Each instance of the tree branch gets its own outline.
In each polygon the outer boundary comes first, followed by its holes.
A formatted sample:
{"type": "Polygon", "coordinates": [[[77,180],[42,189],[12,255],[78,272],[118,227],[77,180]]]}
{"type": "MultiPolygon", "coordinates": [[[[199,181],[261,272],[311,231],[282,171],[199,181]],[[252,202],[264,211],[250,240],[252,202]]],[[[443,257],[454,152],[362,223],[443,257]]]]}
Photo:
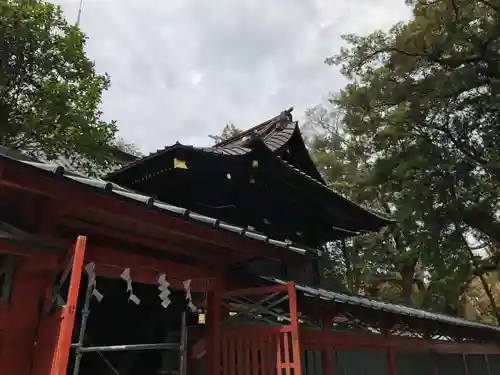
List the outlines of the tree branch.
{"type": "MultiPolygon", "coordinates": [[[[498,324],[500,324],[500,311],[498,307],[495,299],[492,293],[490,286],[487,282],[484,276],[484,273],[480,273],[476,275],[479,278],[484,290],[490,301],[490,304],[498,324]]],[[[463,230],[460,224],[455,223],[455,228],[459,235],[463,243],[468,255],[474,266],[476,270],[480,269],[480,266],[464,235],[463,230]]]]}
{"type": "Polygon", "coordinates": [[[497,12],[499,12],[500,10],[500,8],[494,5],[490,2],[487,0],[477,0],[478,2],[483,4],[497,12]]]}

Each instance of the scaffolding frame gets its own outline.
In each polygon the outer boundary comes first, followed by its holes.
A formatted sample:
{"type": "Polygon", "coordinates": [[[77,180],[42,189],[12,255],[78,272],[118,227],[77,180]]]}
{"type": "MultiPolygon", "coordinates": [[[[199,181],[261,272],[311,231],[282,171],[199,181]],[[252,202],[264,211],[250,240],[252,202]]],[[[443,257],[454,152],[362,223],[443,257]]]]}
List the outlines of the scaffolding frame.
{"type": "Polygon", "coordinates": [[[179,375],[186,375],[187,349],[187,322],[186,311],[183,312],[181,319],[181,334],[179,343],[162,343],[140,344],[115,345],[97,346],[84,346],[88,320],[91,312],[90,305],[95,285],[88,280],[82,312],[81,322],[78,337],[78,342],[71,344],[71,348],[76,352],[73,371],[73,375],[80,375],[81,362],[85,353],[95,352],[101,357],[106,364],[115,374],[120,375],[116,368],[110,362],[103,353],[107,352],[130,351],[159,350],[179,350],[179,375]]]}
{"type": "MultiPolygon", "coordinates": [[[[138,351],[151,350],[174,350],[179,351],[179,375],[186,375],[187,351],[187,315],[186,310],[182,313],[181,320],[181,325],[180,342],[172,343],[159,343],[137,344],[117,345],[95,346],[84,346],[87,330],[88,321],[91,311],[91,301],[95,291],[95,282],[92,282],[92,277],[89,273],[85,294],[77,342],[71,344],[69,348],[75,350],[75,358],[73,370],[73,375],[79,375],[80,373],[82,359],[84,354],[93,352],[97,354],[104,362],[116,375],[120,375],[118,371],[106,357],[103,353],[108,352],[138,351]]],[[[65,271],[62,278],[66,279],[69,273],[65,271]]],[[[83,268],[79,271],[83,274],[83,268]]]]}

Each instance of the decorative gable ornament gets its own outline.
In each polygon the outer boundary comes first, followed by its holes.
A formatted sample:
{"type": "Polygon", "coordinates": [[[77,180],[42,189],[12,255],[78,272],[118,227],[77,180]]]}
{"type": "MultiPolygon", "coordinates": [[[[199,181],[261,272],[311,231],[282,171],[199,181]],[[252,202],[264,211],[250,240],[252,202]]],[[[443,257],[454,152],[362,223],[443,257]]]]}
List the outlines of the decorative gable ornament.
{"type": "Polygon", "coordinates": [[[188,167],[186,161],[174,158],[173,161],[174,170],[175,169],[188,169],[188,167]]]}

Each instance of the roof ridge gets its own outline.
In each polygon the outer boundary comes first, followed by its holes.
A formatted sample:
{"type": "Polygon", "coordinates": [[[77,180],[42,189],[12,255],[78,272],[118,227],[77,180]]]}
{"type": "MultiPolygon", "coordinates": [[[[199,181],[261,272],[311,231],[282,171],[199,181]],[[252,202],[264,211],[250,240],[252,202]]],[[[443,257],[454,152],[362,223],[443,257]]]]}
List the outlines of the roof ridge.
{"type": "Polygon", "coordinates": [[[257,125],[227,139],[217,143],[212,147],[223,147],[244,137],[256,132],[257,129],[263,128],[281,120],[285,115],[290,121],[294,121],[293,120],[291,113],[293,111],[293,107],[291,107],[286,110],[282,111],[280,114],[257,125]]]}

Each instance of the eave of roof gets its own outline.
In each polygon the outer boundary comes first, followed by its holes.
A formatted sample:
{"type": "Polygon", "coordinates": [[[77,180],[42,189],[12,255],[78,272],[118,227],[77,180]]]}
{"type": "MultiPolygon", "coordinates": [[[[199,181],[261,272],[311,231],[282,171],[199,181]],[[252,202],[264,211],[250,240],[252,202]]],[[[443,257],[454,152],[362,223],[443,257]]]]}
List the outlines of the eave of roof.
{"type": "Polygon", "coordinates": [[[234,233],[249,239],[256,240],[277,247],[289,250],[302,255],[321,255],[321,250],[296,246],[290,241],[285,242],[273,239],[263,234],[250,229],[236,226],[223,222],[215,218],[196,213],[184,208],[168,204],[160,201],[150,196],[144,195],[123,187],[112,182],[100,179],[87,177],[70,171],[66,171],[64,167],[55,164],[43,163],[14,159],[10,157],[0,154],[0,159],[16,163],[20,165],[48,173],[55,178],[59,178],[86,186],[94,188],[102,193],[107,193],[116,196],[116,198],[123,198],[144,204],[147,209],[155,208],[167,214],[177,216],[194,221],[198,223],[211,226],[212,228],[234,233]]]}
{"type": "MultiPolygon", "coordinates": [[[[396,221],[383,214],[374,210],[366,208],[327,186],[322,182],[312,177],[284,160],[280,157],[278,157],[268,152],[269,159],[274,161],[283,168],[311,183],[314,186],[327,194],[329,194],[353,207],[363,214],[371,216],[375,218],[380,222],[378,226],[382,227],[395,222],[396,221]]],[[[261,149],[266,150],[266,146],[262,140],[256,140],[253,147],[256,147],[260,142],[261,149]]],[[[362,232],[351,232],[354,233],[359,234],[362,232]]],[[[372,230],[366,230],[366,232],[370,232],[372,230]]]]}
{"type": "MultiPolygon", "coordinates": [[[[485,329],[500,334],[500,327],[492,325],[470,321],[460,318],[437,313],[434,313],[402,305],[389,303],[364,297],[345,294],[299,284],[296,283],[296,290],[306,297],[316,298],[341,304],[346,304],[358,306],[376,311],[380,311],[420,319],[470,328],[485,329]]],[[[260,277],[266,281],[275,284],[285,284],[288,282],[281,279],[269,277],[260,277]]]]}
{"type": "MultiPolygon", "coordinates": [[[[367,228],[356,231],[348,230],[344,228],[332,228],[348,233],[352,236],[372,231],[394,222],[394,220],[383,214],[367,208],[347,198],[295,167],[275,155],[265,142],[264,140],[258,138],[248,143],[248,147],[236,146],[200,148],[190,146],[182,145],[178,143],[162,150],[161,153],[165,158],[170,154],[174,154],[170,157],[173,161],[176,152],[191,152],[223,157],[244,157],[256,150],[260,150],[262,155],[275,163],[280,168],[302,179],[320,191],[332,196],[357,210],[359,214],[365,215],[367,219],[372,218],[377,223],[374,228],[367,228]]],[[[126,170],[134,166],[127,166],[116,174],[113,173],[107,176],[110,181],[123,184],[124,180],[119,178],[133,172],[126,170]]],[[[277,143],[275,147],[280,147],[277,143]]],[[[157,158],[158,154],[153,157],[157,158]]],[[[289,128],[293,131],[292,127],[289,128]]]]}
{"type": "Polygon", "coordinates": [[[381,227],[395,222],[395,220],[377,211],[367,208],[344,196],[338,192],[325,185],[321,182],[313,178],[280,158],[277,158],[282,165],[287,168],[300,175],[322,189],[326,192],[331,194],[335,194],[338,198],[362,211],[374,216],[382,222],[381,227]]]}

